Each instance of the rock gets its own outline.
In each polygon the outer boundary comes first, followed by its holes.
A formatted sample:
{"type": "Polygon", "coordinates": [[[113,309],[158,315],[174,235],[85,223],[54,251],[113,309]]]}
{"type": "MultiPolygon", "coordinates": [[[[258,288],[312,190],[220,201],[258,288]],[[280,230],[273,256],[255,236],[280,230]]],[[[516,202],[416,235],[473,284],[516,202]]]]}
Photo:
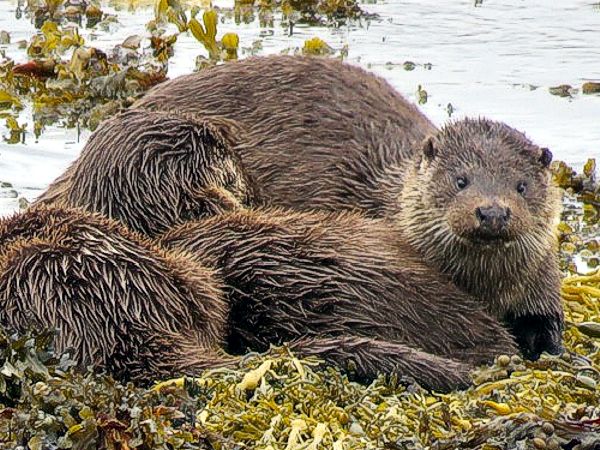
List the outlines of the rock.
{"type": "Polygon", "coordinates": [[[572,94],[573,90],[572,86],[567,84],[563,84],[563,85],[556,86],[554,87],[550,87],[549,90],[550,94],[562,97],[570,97],[572,94]]]}

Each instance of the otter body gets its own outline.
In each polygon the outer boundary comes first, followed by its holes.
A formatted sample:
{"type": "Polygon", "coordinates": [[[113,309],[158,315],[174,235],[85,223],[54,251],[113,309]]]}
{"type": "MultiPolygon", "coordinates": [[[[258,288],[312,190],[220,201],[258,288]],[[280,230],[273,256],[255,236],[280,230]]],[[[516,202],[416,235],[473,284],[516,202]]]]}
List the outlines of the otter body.
{"type": "Polygon", "coordinates": [[[292,348],[302,355],[316,355],[342,368],[353,369],[358,380],[370,381],[379,373],[411,376],[427,387],[445,390],[468,385],[468,371],[481,364],[491,362],[496,355],[513,353],[516,349],[514,342],[498,321],[485,313],[476,299],[463,293],[425,265],[410,249],[386,243],[391,224],[383,220],[372,220],[355,213],[297,212],[281,209],[258,210],[238,211],[181,225],[163,235],[159,241],[165,247],[189,251],[204,263],[216,268],[223,279],[231,310],[227,343],[230,354],[265,350],[272,344],[292,343],[292,348]]]}
{"type": "Polygon", "coordinates": [[[168,81],[154,88],[133,106],[150,110],[177,110],[207,118],[225,117],[241,125],[244,131],[238,138],[236,147],[248,172],[264,190],[264,199],[277,205],[299,209],[325,208],[335,210],[360,208],[371,216],[383,216],[378,212],[385,199],[379,181],[385,182],[387,171],[401,165],[412,153],[411,148],[437,129],[416,107],[406,100],[384,80],[357,67],[345,64],[335,59],[283,56],[267,56],[230,63],[168,81]],[[381,141],[381,135],[392,136],[393,140],[381,141]]]}
{"type": "Polygon", "coordinates": [[[299,356],[317,356],[347,371],[361,381],[370,381],[380,374],[411,377],[429,389],[448,390],[469,385],[469,370],[502,354],[511,354],[516,348],[510,335],[471,299],[407,254],[399,260],[395,247],[387,247],[382,237],[388,229],[384,224],[349,213],[313,214],[278,211],[239,211],[178,226],[159,239],[164,248],[140,237],[114,221],[82,211],[38,206],[0,222],[0,324],[18,330],[57,328],[56,350],[72,349],[80,367],[93,366],[120,379],[142,382],[185,374],[199,376],[204,369],[234,366],[246,350],[266,350],[270,344],[287,344],[299,356]]]}
{"type": "Polygon", "coordinates": [[[130,229],[153,237],[186,220],[213,215],[233,207],[255,205],[258,197],[254,183],[242,167],[238,155],[230,148],[235,125],[226,120],[201,121],[185,114],[140,111],[130,110],[101,124],[87,142],[79,158],[36,200],[37,204],[79,207],[120,221],[130,229]]]}
{"type": "Polygon", "coordinates": [[[503,124],[482,119],[458,121],[439,129],[381,78],[335,60],[303,57],[275,56],[243,60],[168,81],[150,91],[135,106],[152,110],[175,109],[198,115],[225,117],[241,124],[245,131],[236,146],[251,176],[255,177],[269,203],[299,209],[358,210],[370,217],[387,217],[399,224],[397,239],[409,242],[429,264],[454,281],[459,288],[480,298],[483,305],[513,331],[526,357],[536,359],[542,351],[561,352],[563,317],[559,294],[559,275],[553,227],[559,211],[559,194],[550,182],[550,152],[534,145],[521,133],[503,124]]]}
{"type": "Polygon", "coordinates": [[[169,377],[180,374],[199,375],[207,368],[231,366],[237,358],[228,357],[220,352],[225,340],[224,326],[229,309],[220,282],[212,269],[176,252],[168,252],[132,233],[116,222],[97,215],[69,209],[37,207],[0,221],[0,324],[18,331],[57,329],[55,343],[58,353],[72,348],[74,358],[81,367],[91,366],[109,372],[119,379],[145,381],[169,377]]]}

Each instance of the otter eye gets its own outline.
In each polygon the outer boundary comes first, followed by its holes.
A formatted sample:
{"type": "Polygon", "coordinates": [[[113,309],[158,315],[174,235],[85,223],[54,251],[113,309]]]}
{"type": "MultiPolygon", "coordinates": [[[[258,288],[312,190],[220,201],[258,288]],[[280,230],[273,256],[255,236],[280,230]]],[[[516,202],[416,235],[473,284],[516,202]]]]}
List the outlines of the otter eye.
{"type": "Polygon", "coordinates": [[[526,193],[527,189],[527,183],[525,182],[519,182],[517,186],[517,192],[522,195],[523,195],[526,193]]]}
{"type": "Polygon", "coordinates": [[[469,182],[467,178],[465,177],[457,177],[456,180],[456,185],[458,189],[464,189],[468,186],[469,182]]]}

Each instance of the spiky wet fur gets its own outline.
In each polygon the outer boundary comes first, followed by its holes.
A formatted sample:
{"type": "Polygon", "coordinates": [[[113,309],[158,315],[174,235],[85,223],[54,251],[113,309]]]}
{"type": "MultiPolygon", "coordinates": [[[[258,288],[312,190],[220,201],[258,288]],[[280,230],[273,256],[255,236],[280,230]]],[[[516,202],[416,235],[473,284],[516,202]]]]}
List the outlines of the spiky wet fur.
{"type": "Polygon", "coordinates": [[[515,351],[512,339],[496,320],[487,315],[472,297],[464,294],[423,264],[410,248],[387,243],[392,223],[365,218],[357,213],[294,212],[282,209],[233,212],[199,221],[189,222],[165,234],[160,240],[162,246],[185,249],[202,261],[217,268],[224,281],[231,308],[228,338],[228,351],[240,354],[248,350],[266,350],[271,343],[296,342],[293,347],[302,354],[315,354],[341,367],[356,366],[356,377],[369,381],[379,373],[397,373],[414,377],[426,386],[442,389],[463,386],[468,380],[467,369],[492,360],[495,355],[515,351]]]}
{"type": "Polygon", "coordinates": [[[69,350],[81,367],[93,366],[99,370],[105,370],[122,380],[136,380],[142,382],[181,374],[198,375],[206,368],[233,365],[238,358],[229,357],[222,352],[225,322],[229,309],[218,277],[213,270],[180,252],[164,250],[115,222],[97,215],[71,209],[36,207],[0,221],[0,324],[22,332],[29,330],[57,329],[55,344],[58,352],[69,350]]]}
{"type": "Polygon", "coordinates": [[[314,355],[345,369],[363,382],[382,374],[396,374],[411,378],[432,389],[447,390],[468,385],[470,368],[516,349],[511,338],[499,324],[479,308],[474,300],[440,279],[408,253],[399,261],[396,247],[388,247],[382,237],[389,231],[384,221],[373,221],[351,213],[294,213],[283,210],[244,211],[180,225],[161,239],[167,250],[113,221],[81,210],[37,206],[0,222],[0,324],[18,330],[57,328],[57,351],[71,350],[82,368],[90,365],[122,379],[141,382],[184,374],[198,375],[206,368],[234,366],[241,358],[224,352],[242,353],[247,350],[264,350],[272,343],[287,343],[298,355],[314,355]]]}
{"type": "Polygon", "coordinates": [[[195,120],[192,115],[174,112],[153,112],[131,110],[101,124],[87,142],[79,158],[37,199],[36,204],[51,204],[70,207],[80,207],[119,220],[132,230],[151,236],[158,234],[183,221],[215,214],[238,204],[244,206],[254,205],[258,198],[254,183],[242,168],[237,154],[231,150],[232,140],[239,131],[231,121],[213,118],[209,121],[195,120]]]}

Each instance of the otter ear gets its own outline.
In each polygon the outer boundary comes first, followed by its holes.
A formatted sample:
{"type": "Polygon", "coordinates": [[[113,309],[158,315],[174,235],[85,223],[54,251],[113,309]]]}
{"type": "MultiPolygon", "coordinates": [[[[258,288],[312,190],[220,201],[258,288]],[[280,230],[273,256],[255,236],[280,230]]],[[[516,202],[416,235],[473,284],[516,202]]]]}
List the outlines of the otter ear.
{"type": "Polygon", "coordinates": [[[432,160],[435,156],[437,152],[433,142],[433,137],[427,137],[423,142],[422,146],[422,150],[424,155],[428,160],[432,160]]]}
{"type": "Polygon", "coordinates": [[[551,152],[548,148],[541,148],[541,154],[539,158],[539,160],[544,168],[548,168],[550,164],[552,161],[553,156],[551,152]]]}

